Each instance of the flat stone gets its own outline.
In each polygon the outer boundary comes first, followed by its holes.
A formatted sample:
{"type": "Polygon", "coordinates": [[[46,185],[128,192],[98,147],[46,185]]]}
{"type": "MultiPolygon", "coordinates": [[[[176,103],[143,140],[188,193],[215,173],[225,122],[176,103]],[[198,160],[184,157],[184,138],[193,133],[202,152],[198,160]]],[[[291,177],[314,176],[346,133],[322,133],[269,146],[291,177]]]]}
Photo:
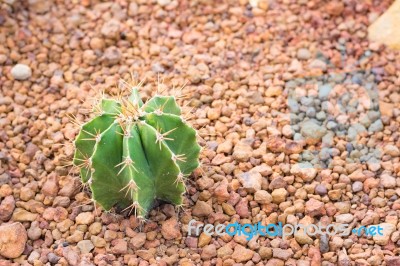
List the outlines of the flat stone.
{"type": "Polygon", "coordinates": [[[394,49],[400,50],[400,15],[399,17],[400,9],[400,0],[396,0],[387,11],[376,20],[368,29],[368,36],[369,40],[375,42],[379,43],[384,44],[394,49]]]}

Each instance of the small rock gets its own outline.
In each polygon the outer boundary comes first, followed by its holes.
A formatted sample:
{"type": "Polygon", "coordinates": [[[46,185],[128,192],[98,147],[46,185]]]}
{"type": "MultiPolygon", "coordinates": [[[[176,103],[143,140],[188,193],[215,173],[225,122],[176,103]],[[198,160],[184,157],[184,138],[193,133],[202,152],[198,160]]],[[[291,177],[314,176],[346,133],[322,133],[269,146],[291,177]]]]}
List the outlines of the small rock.
{"type": "Polygon", "coordinates": [[[308,144],[315,144],[319,142],[326,133],[327,132],[325,128],[318,125],[314,122],[310,121],[306,121],[308,122],[303,123],[301,127],[301,131],[300,131],[302,135],[305,139],[308,144]]]}
{"type": "Polygon", "coordinates": [[[288,192],[283,188],[279,188],[274,190],[271,195],[272,195],[272,200],[273,202],[278,204],[283,202],[285,201],[288,194],[288,192]]]}
{"type": "Polygon", "coordinates": [[[18,208],[13,212],[12,219],[12,220],[20,222],[27,222],[27,221],[31,222],[37,219],[38,214],[36,214],[32,213],[20,208],[18,208]]]}
{"type": "Polygon", "coordinates": [[[399,266],[400,264],[400,256],[386,256],[385,259],[386,265],[389,266],[399,266]]]}
{"type": "Polygon", "coordinates": [[[297,58],[301,60],[307,60],[311,58],[311,53],[308,49],[304,48],[300,48],[297,52],[297,58]]]}
{"type": "Polygon", "coordinates": [[[64,248],[63,247],[63,252],[62,254],[63,256],[67,261],[69,265],[78,265],[80,258],[79,254],[75,250],[68,246],[64,248]]]}
{"type": "Polygon", "coordinates": [[[30,227],[27,231],[27,236],[28,234],[29,239],[34,240],[36,240],[40,238],[42,233],[42,230],[40,229],[37,221],[33,221],[35,222],[32,222],[30,227]]]}
{"type": "Polygon", "coordinates": [[[60,259],[60,257],[55,254],[51,252],[47,255],[47,257],[50,263],[55,264],[57,264],[60,259]]]}
{"type": "Polygon", "coordinates": [[[0,225],[0,255],[10,259],[19,257],[25,249],[25,245],[27,241],[27,233],[24,226],[20,223],[11,223],[13,224],[0,225]]]}
{"type": "Polygon", "coordinates": [[[157,0],[157,3],[161,6],[163,7],[166,6],[171,3],[171,0],[157,0]]]}
{"type": "Polygon", "coordinates": [[[392,145],[389,144],[384,147],[384,153],[393,157],[397,157],[400,156],[400,152],[399,148],[393,145],[392,145]]]}
{"type": "Polygon", "coordinates": [[[164,222],[163,221],[161,232],[164,238],[168,240],[175,239],[180,239],[181,237],[181,231],[180,233],[178,222],[176,218],[172,218],[168,220],[164,222]]]}
{"type": "Polygon", "coordinates": [[[40,14],[45,13],[49,11],[52,5],[50,4],[52,3],[51,1],[43,0],[30,0],[28,1],[29,5],[29,10],[38,14],[40,14]]]}
{"type": "Polygon", "coordinates": [[[242,246],[238,244],[237,246],[236,244],[234,251],[232,255],[232,259],[239,263],[244,262],[251,260],[254,254],[254,251],[247,249],[242,246]]]}
{"type": "Polygon", "coordinates": [[[326,12],[331,15],[333,16],[337,16],[341,15],[344,9],[344,4],[342,2],[332,1],[328,3],[326,7],[326,12]]]}
{"type": "Polygon", "coordinates": [[[349,224],[353,221],[354,217],[352,214],[346,213],[348,214],[340,214],[336,216],[335,217],[337,223],[348,224],[349,224]]]}
{"type": "Polygon", "coordinates": [[[304,181],[309,182],[313,180],[316,176],[317,175],[317,171],[310,162],[304,162],[302,163],[298,163],[293,165],[290,171],[291,174],[298,176],[304,180],[304,181]]]}
{"type": "Polygon", "coordinates": [[[380,176],[380,181],[381,185],[385,188],[395,188],[396,186],[396,181],[395,177],[392,176],[386,173],[385,173],[380,176]]]}
{"type": "Polygon", "coordinates": [[[352,188],[353,192],[358,192],[363,190],[363,183],[359,181],[357,181],[352,184],[352,188]]]}
{"type": "Polygon", "coordinates": [[[312,69],[320,69],[324,71],[325,69],[326,71],[327,66],[325,62],[321,60],[317,59],[314,59],[314,60],[310,62],[309,67],[312,69]]]}
{"type": "Polygon", "coordinates": [[[111,46],[106,49],[104,53],[104,61],[107,66],[112,66],[119,63],[121,59],[122,55],[118,48],[114,46],[111,46]]]}
{"type": "Polygon", "coordinates": [[[89,212],[82,212],[84,213],[80,213],[75,219],[77,224],[89,225],[90,224],[94,222],[94,217],[93,213],[89,212]]]}
{"type": "Polygon", "coordinates": [[[15,201],[13,196],[12,195],[8,195],[10,196],[6,196],[1,202],[0,207],[0,220],[3,221],[7,221],[10,219],[15,208],[15,201]]]}
{"type": "Polygon", "coordinates": [[[214,257],[216,257],[217,253],[216,246],[212,244],[203,248],[203,250],[201,254],[201,258],[204,260],[209,260],[214,257]]]}
{"type": "Polygon", "coordinates": [[[203,232],[203,233],[200,234],[198,242],[198,247],[202,248],[203,247],[209,244],[212,238],[211,236],[203,232]]]}
{"type": "Polygon", "coordinates": [[[240,162],[245,162],[249,160],[249,159],[252,155],[252,148],[250,144],[245,141],[240,141],[235,145],[233,155],[232,153],[232,157],[236,160],[240,162]]]}
{"type": "Polygon", "coordinates": [[[106,240],[103,238],[96,236],[91,236],[91,241],[95,247],[101,248],[106,246],[107,244],[106,240]]]}
{"type": "Polygon", "coordinates": [[[373,236],[373,240],[375,241],[375,244],[384,246],[385,245],[389,242],[391,234],[396,230],[396,226],[390,223],[382,223],[378,225],[383,229],[382,233],[383,234],[382,236],[377,234],[373,236]]]}
{"type": "Polygon", "coordinates": [[[306,214],[312,217],[321,216],[326,214],[326,209],[325,211],[324,203],[317,200],[313,198],[312,198],[306,202],[305,209],[306,214]]]}
{"type": "Polygon", "coordinates": [[[322,234],[320,237],[320,249],[321,253],[324,253],[329,252],[329,240],[327,234],[322,234]]]}
{"type": "Polygon", "coordinates": [[[273,257],[280,259],[285,260],[285,261],[292,257],[294,253],[293,252],[291,249],[285,249],[277,248],[273,248],[273,257]]]}
{"type": "Polygon", "coordinates": [[[193,215],[199,217],[207,217],[211,214],[213,210],[211,206],[207,203],[203,201],[198,200],[195,205],[192,212],[193,215]]]}
{"type": "Polygon", "coordinates": [[[263,204],[267,204],[271,203],[273,199],[271,195],[271,194],[264,190],[258,190],[254,195],[254,200],[258,203],[263,204]]]}
{"type": "Polygon", "coordinates": [[[323,184],[318,184],[315,188],[315,192],[319,195],[323,196],[327,194],[327,189],[325,185],[323,184]]]}
{"type": "Polygon", "coordinates": [[[112,39],[118,39],[120,34],[120,23],[118,20],[112,19],[110,20],[109,20],[102,26],[101,30],[101,34],[106,37],[112,39]]]}
{"type": "Polygon", "coordinates": [[[128,247],[127,242],[123,239],[116,239],[112,241],[112,246],[111,251],[115,254],[126,254],[128,249],[128,247]]]}
{"type": "Polygon", "coordinates": [[[131,239],[130,243],[135,249],[139,249],[140,248],[145,244],[146,240],[146,234],[144,233],[138,233],[131,239]]]}
{"type": "Polygon", "coordinates": [[[252,170],[251,171],[239,174],[238,179],[242,184],[243,186],[248,192],[253,193],[261,189],[262,179],[263,179],[260,173],[252,170]]]}
{"type": "Polygon", "coordinates": [[[94,247],[93,243],[89,240],[81,240],[83,241],[79,241],[77,245],[81,252],[81,254],[86,254],[91,252],[91,251],[94,247]]]}
{"type": "Polygon", "coordinates": [[[217,152],[218,153],[225,153],[230,154],[232,151],[233,144],[231,140],[228,140],[218,145],[217,152]]]}
{"type": "Polygon", "coordinates": [[[235,209],[237,214],[242,218],[246,218],[250,216],[250,214],[248,204],[248,200],[245,198],[243,198],[236,204],[235,209]]]}
{"type": "Polygon", "coordinates": [[[32,74],[30,67],[24,64],[16,64],[11,70],[11,74],[15,80],[25,80],[30,78],[32,74]]]}

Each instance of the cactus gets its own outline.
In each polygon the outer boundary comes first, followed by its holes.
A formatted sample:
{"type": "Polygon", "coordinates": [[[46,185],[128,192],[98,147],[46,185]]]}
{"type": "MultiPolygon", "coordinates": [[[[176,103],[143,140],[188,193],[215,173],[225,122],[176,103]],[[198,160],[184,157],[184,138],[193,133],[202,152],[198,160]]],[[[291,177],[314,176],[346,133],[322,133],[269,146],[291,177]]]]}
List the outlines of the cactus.
{"type": "Polygon", "coordinates": [[[177,104],[175,96],[163,96],[157,94],[145,103],[141,100],[137,87],[133,86],[131,94],[128,98],[119,97],[115,98],[107,98],[103,96],[95,107],[97,116],[80,126],[80,131],[74,142],[75,150],[73,164],[79,167],[82,183],[90,187],[93,200],[99,204],[106,210],[113,208],[135,210],[135,215],[141,218],[145,218],[157,199],[181,206],[185,190],[185,180],[199,165],[199,158],[200,147],[197,142],[195,130],[187,124],[181,113],[181,109],[177,104]]]}

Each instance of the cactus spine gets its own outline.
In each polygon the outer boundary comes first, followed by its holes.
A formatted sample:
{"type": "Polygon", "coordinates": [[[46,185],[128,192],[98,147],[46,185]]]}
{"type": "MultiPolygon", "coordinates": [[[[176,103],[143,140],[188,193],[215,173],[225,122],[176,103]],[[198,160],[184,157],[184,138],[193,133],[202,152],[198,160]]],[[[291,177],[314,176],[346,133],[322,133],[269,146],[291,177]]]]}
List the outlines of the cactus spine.
{"type": "Polygon", "coordinates": [[[97,112],[97,116],[81,126],[80,131],[74,142],[75,148],[73,164],[79,168],[82,182],[91,188],[93,200],[100,204],[105,210],[109,210],[113,207],[135,210],[135,215],[144,219],[156,200],[161,200],[182,206],[183,194],[185,190],[185,179],[199,164],[198,160],[200,149],[196,139],[196,131],[186,123],[174,96],[166,96],[156,95],[145,103],[141,100],[137,87],[133,87],[129,98],[108,99],[103,97],[95,108],[97,112]]]}

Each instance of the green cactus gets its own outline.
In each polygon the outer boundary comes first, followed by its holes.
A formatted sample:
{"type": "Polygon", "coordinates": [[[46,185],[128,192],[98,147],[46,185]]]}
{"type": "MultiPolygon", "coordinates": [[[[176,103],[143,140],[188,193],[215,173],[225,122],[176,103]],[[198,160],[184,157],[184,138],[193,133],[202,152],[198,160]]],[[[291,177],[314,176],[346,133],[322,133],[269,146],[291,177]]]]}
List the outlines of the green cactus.
{"type": "Polygon", "coordinates": [[[80,131],[74,142],[75,150],[73,164],[79,168],[83,184],[90,187],[94,201],[100,204],[105,210],[109,210],[113,207],[120,209],[128,209],[135,210],[135,215],[144,218],[157,200],[169,202],[181,206],[185,189],[185,179],[195,169],[199,166],[199,158],[200,147],[197,142],[195,130],[186,123],[181,114],[181,110],[174,96],[166,96],[156,95],[144,104],[141,99],[137,88],[133,87],[132,92],[129,98],[107,99],[103,97],[96,106],[97,116],[80,126],[80,131]]]}

